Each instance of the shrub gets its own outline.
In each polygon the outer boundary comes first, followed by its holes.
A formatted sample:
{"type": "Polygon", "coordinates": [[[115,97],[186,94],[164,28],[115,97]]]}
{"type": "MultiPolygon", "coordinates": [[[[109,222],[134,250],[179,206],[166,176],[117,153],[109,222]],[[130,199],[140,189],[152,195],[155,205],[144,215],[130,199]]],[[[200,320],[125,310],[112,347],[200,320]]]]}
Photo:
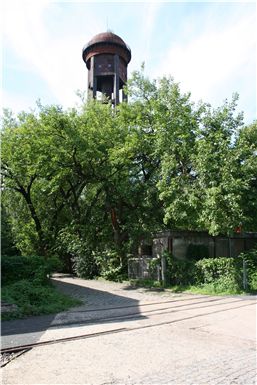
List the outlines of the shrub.
{"type": "Polygon", "coordinates": [[[52,273],[57,270],[61,268],[61,264],[60,260],[56,257],[51,257],[46,259],[40,256],[2,256],[1,260],[2,276],[2,285],[6,285],[24,279],[32,279],[40,283],[45,283],[50,275],[52,273]]]}
{"type": "Polygon", "coordinates": [[[121,282],[125,279],[125,275],[124,277],[122,266],[119,266],[115,268],[110,266],[108,270],[103,270],[101,274],[101,276],[107,280],[113,281],[116,282],[121,282]]]}
{"type": "Polygon", "coordinates": [[[99,268],[99,272],[102,277],[108,280],[120,282],[127,278],[127,268],[125,268],[121,265],[119,256],[115,250],[106,250],[100,252],[100,251],[95,253],[95,258],[99,268]]]}
{"type": "Polygon", "coordinates": [[[98,270],[94,255],[92,249],[75,233],[70,228],[66,228],[59,232],[58,239],[58,246],[57,251],[60,253],[71,256],[72,265],[72,269],[78,277],[83,278],[89,279],[93,279],[98,274],[98,270]]]}
{"type": "Polygon", "coordinates": [[[186,285],[190,284],[194,282],[194,261],[190,260],[179,260],[177,259],[169,253],[165,253],[166,260],[167,264],[167,282],[168,282],[173,285],[186,285]]]}
{"type": "Polygon", "coordinates": [[[227,290],[234,291],[232,290],[239,291],[241,287],[242,277],[237,261],[233,258],[220,258],[208,259],[204,259],[200,260],[195,263],[195,279],[197,284],[213,284],[218,287],[222,291],[227,290]]]}
{"type": "Polygon", "coordinates": [[[28,277],[28,270],[26,264],[26,260],[24,257],[18,256],[2,256],[1,259],[1,263],[2,283],[3,285],[12,282],[26,278],[28,277]]]}
{"type": "Polygon", "coordinates": [[[93,252],[89,249],[85,247],[81,247],[72,258],[73,264],[73,269],[77,276],[81,278],[90,279],[96,278],[94,277],[98,275],[98,270],[97,266],[93,252]]]}
{"type": "Polygon", "coordinates": [[[43,286],[34,281],[24,279],[3,287],[2,292],[2,298],[9,303],[14,303],[18,306],[18,310],[9,314],[2,314],[2,319],[19,318],[23,318],[27,316],[45,314],[60,312],[72,306],[80,304],[81,302],[60,293],[50,284],[45,285],[43,286]]]}
{"type": "Polygon", "coordinates": [[[238,264],[240,265],[242,273],[243,275],[243,261],[245,261],[245,265],[247,273],[247,277],[248,287],[250,290],[255,291],[257,290],[257,249],[253,249],[253,250],[243,253],[241,253],[238,259],[238,264]]]}

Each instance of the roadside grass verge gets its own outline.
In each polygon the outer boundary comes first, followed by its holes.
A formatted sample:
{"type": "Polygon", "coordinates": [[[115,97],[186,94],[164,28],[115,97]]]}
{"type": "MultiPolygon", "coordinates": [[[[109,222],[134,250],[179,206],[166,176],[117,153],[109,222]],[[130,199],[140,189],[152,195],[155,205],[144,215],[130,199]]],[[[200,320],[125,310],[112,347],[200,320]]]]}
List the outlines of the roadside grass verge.
{"type": "Polygon", "coordinates": [[[1,314],[2,320],[8,320],[46,314],[57,313],[68,309],[68,308],[82,304],[80,300],[72,298],[57,291],[50,281],[43,285],[33,281],[33,280],[25,279],[9,284],[2,287],[1,298],[6,302],[17,305],[18,310],[1,314]]]}
{"type": "Polygon", "coordinates": [[[257,294],[257,290],[251,290],[245,291],[237,288],[233,288],[229,287],[227,288],[214,282],[215,283],[209,283],[198,285],[163,285],[162,282],[151,280],[133,279],[129,281],[131,286],[138,287],[142,287],[152,289],[162,288],[172,293],[189,293],[193,294],[214,295],[240,295],[253,294],[257,294]]]}

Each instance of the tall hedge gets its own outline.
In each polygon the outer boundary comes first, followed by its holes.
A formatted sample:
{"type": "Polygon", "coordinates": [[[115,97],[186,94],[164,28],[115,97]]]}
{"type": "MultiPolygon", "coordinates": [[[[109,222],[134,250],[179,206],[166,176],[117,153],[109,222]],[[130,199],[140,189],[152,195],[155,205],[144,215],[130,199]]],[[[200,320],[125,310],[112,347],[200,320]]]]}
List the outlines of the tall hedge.
{"type": "Polygon", "coordinates": [[[210,284],[219,291],[227,291],[238,292],[244,290],[244,282],[243,278],[244,274],[243,267],[245,264],[245,268],[247,280],[247,288],[251,291],[257,290],[257,250],[253,250],[249,252],[244,253],[234,258],[223,257],[215,258],[206,258],[194,260],[181,260],[174,258],[171,254],[166,254],[167,262],[167,274],[168,280],[171,285],[194,285],[201,286],[210,284]]]}

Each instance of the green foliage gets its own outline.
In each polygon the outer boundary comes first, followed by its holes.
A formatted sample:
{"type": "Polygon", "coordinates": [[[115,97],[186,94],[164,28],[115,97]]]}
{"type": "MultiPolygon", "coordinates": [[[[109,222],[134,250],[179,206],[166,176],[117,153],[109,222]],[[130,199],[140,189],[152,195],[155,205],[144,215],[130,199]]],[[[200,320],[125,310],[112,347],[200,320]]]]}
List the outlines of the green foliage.
{"type": "Polygon", "coordinates": [[[215,293],[219,294],[224,293],[231,294],[242,293],[244,289],[243,284],[243,259],[246,263],[246,267],[248,286],[248,290],[252,292],[256,291],[257,273],[257,250],[253,250],[234,258],[227,258],[223,257],[215,258],[207,258],[196,260],[180,260],[167,253],[166,254],[168,278],[167,283],[173,287],[187,287],[192,286],[192,290],[196,290],[198,289],[203,293],[213,294],[215,293]]]}
{"type": "Polygon", "coordinates": [[[156,277],[157,273],[157,269],[159,269],[161,264],[160,258],[153,258],[149,260],[148,259],[148,264],[150,277],[156,277]]]}
{"type": "Polygon", "coordinates": [[[167,253],[165,255],[167,263],[167,280],[169,284],[174,285],[187,285],[193,282],[194,280],[194,261],[190,260],[181,260],[174,258],[171,254],[167,253]]]}
{"type": "Polygon", "coordinates": [[[163,284],[162,282],[148,279],[131,279],[130,282],[131,285],[137,287],[155,288],[158,289],[162,288],[163,290],[163,284]]]}
{"type": "Polygon", "coordinates": [[[239,263],[242,268],[243,264],[243,261],[245,261],[245,267],[247,272],[247,276],[248,288],[253,291],[257,292],[257,248],[255,248],[250,251],[240,254],[238,263],[239,263]]]}
{"type": "Polygon", "coordinates": [[[243,254],[236,258],[226,258],[204,259],[197,261],[195,265],[196,269],[195,284],[206,286],[212,286],[214,291],[219,292],[230,292],[238,293],[244,291],[243,282],[243,260],[246,260],[246,269],[248,285],[248,290],[252,291],[256,290],[257,257],[257,252],[253,250],[253,251],[243,254]]]}
{"type": "Polygon", "coordinates": [[[73,263],[73,267],[74,271],[78,277],[79,277],[87,279],[93,279],[98,275],[98,271],[94,256],[91,250],[84,247],[72,258],[73,263]]]}
{"type": "Polygon", "coordinates": [[[18,255],[20,251],[16,248],[14,239],[12,233],[10,223],[9,224],[10,219],[7,212],[6,208],[4,207],[2,201],[1,204],[1,254],[4,255],[18,255]]]}
{"type": "Polygon", "coordinates": [[[250,288],[253,292],[257,292],[257,272],[255,272],[251,274],[250,277],[250,288]]]}
{"type": "Polygon", "coordinates": [[[2,319],[4,320],[16,318],[24,318],[29,316],[56,313],[67,309],[73,306],[79,305],[81,302],[75,299],[73,299],[60,293],[53,287],[49,284],[43,286],[34,280],[23,279],[17,282],[7,285],[2,288],[2,299],[7,302],[16,304],[18,306],[18,310],[10,313],[2,313],[2,319]]]}
{"type": "Polygon", "coordinates": [[[204,284],[208,283],[217,282],[217,284],[221,284],[221,282],[224,282],[224,286],[228,285],[230,286],[239,287],[240,277],[239,273],[235,259],[231,258],[213,258],[208,259],[204,259],[197,261],[195,265],[196,267],[196,282],[200,284],[204,284]]]}
{"type": "MultiPolygon", "coordinates": [[[[65,110],[58,106],[43,106],[39,104],[34,112],[22,113],[15,116],[6,110],[3,117],[2,144],[2,200],[12,240],[22,255],[41,255],[46,258],[56,253],[65,260],[73,259],[75,272],[81,276],[92,277],[100,273],[105,276],[117,277],[126,271],[128,253],[135,254],[141,241],[156,231],[165,227],[198,230],[206,230],[211,234],[228,233],[241,223],[245,230],[255,231],[257,223],[257,156],[257,123],[243,128],[242,114],[236,114],[237,95],[233,96],[231,102],[226,101],[219,108],[213,109],[206,103],[193,104],[189,93],[184,95],[171,77],[152,81],[145,77],[142,71],[136,71],[126,86],[131,102],[119,104],[114,112],[110,105],[92,101],[83,104],[76,109],[65,110]],[[115,253],[115,261],[106,256],[110,250],[115,253]]],[[[188,250],[195,257],[203,257],[203,251],[188,250]]],[[[183,280],[179,275],[174,280],[183,280]]]]}
{"type": "Polygon", "coordinates": [[[61,268],[61,262],[57,257],[53,257],[46,259],[42,257],[38,256],[2,256],[1,260],[2,284],[4,286],[20,280],[29,279],[34,281],[34,283],[40,284],[44,284],[48,281],[51,274],[61,268]]]}
{"type": "Polygon", "coordinates": [[[99,268],[99,274],[104,278],[108,280],[119,282],[121,282],[126,279],[127,279],[127,266],[123,266],[120,262],[120,258],[115,250],[107,250],[105,251],[100,251],[97,253],[95,253],[95,256],[96,262],[99,268]]]}
{"type": "Polygon", "coordinates": [[[244,294],[244,291],[242,290],[235,289],[234,287],[230,289],[228,287],[220,286],[214,283],[210,283],[208,284],[194,285],[180,286],[173,288],[172,286],[171,291],[174,292],[184,292],[193,294],[212,295],[229,295],[240,294],[244,294]]]}
{"type": "Polygon", "coordinates": [[[59,252],[64,252],[68,253],[71,257],[72,262],[73,266],[73,270],[77,276],[82,278],[91,279],[98,275],[98,271],[97,264],[95,260],[94,254],[89,246],[75,233],[71,229],[67,228],[62,230],[59,234],[58,241],[58,248],[59,252]]]}
{"type": "Polygon", "coordinates": [[[257,225],[257,120],[250,125],[243,127],[240,131],[235,146],[237,164],[237,171],[238,179],[244,182],[242,192],[242,198],[241,207],[243,214],[244,221],[242,222],[245,230],[256,231],[257,225]]]}

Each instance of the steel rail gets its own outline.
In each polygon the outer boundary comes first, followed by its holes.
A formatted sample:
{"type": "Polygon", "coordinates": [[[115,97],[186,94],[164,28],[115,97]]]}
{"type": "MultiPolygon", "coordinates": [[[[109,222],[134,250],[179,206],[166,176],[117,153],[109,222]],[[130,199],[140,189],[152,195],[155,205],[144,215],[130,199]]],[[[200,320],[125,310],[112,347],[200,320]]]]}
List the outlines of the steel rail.
{"type": "MultiPolygon", "coordinates": [[[[49,329],[57,328],[56,329],[60,328],[64,326],[68,326],[76,324],[78,325],[91,324],[95,324],[103,322],[103,321],[108,322],[125,319],[124,320],[129,318],[139,316],[138,318],[143,318],[145,313],[154,313],[158,311],[166,310],[170,309],[170,312],[163,312],[155,314],[150,315],[166,314],[174,312],[178,312],[181,310],[173,310],[174,308],[183,307],[187,306],[187,308],[180,311],[195,309],[202,309],[200,308],[215,306],[216,304],[213,304],[199,307],[194,305],[202,304],[208,302],[215,302],[224,300],[224,298],[215,298],[215,299],[188,304],[177,305],[170,307],[160,308],[149,310],[141,311],[137,311],[132,313],[120,314],[114,315],[110,317],[106,316],[103,317],[93,318],[85,320],[80,320],[65,322],[63,322],[59,325],[49,325],[49,329]]],[[[230,302],[223,303],[219,303],[218,305],[225,305],[226,303],[230,303],[241,302],[243,299],[237,299],[237,300],[230,302]]],[[[162,304],[163,302],[158,303],[162,304]]]]}
{"type": "Polygon", "coordinates": [[[171,324],[187,320],[201,317],[240,308],[255,305],[255,303],[249,303],[251,304],[246,304],[238,306],[228,308],[224,309],[220,309],[212,312],[208,312],[191,316],[185,317],[179,319],[151,324],[139,326],[122,328],[118,328],[106,331],[91,333],[83,334],[78,336],[68,337],[38,342],[32,343],[33,344],[22,345],[6,348],[1,349],[1,354],[10,353],[14,353],[22,351],[27,351],[33,348],[43,346],[59,343],[67,342],[82,339],[92,338],[104,335],[112,334],[137,330],[171,324]]]}
{"type": "MultiPolygon", "coordinates": [[[[113,310],[127,308],[142,306],[147,306],[156,305],[164,303],[169,303],[185,301],[190,301],[200,299],[214,297],[212,296],[203,295],[201,296],[197,296],[190,298],[185,298],[173,300],[164,301],[156,302],[144,303],[140,304],[138,301],[138,304],[133,305],[119,306],[104,308],[99,308],[89,309],[77,311],[75,312],[95,312],[109,310],[113,310]]],[[[223,298],[232,298],[229,296],[225,296],[227,297],[220,297],[223,298]]],[[[131,298],[132,300],[134,299],[132,298],[131,298]]]]}

